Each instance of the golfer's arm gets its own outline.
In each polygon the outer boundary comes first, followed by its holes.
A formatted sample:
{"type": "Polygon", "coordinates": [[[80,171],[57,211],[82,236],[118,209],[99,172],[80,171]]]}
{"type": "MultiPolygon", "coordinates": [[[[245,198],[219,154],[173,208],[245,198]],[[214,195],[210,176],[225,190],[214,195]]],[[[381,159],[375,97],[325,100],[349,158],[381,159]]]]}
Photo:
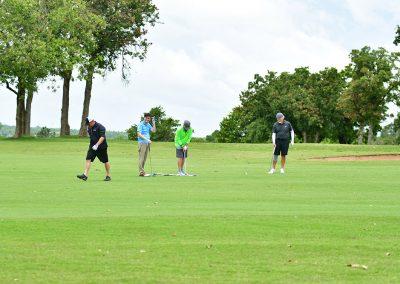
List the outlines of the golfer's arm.
{"type": "Polygon", "coordinates": [[[154,134],[156,131],[156,123],[153,123],[153,126],[151,130],[154,134]]]}
{"type": "Polygon", "coordinates": [[[105,138],[104,137],[100,137],[100,138],[96,144],[99,146],[100,145],[104,142],[105,138]]]}
{"type": "Polygon", "coordinates": [[[295,135],[294,130],[291,130],[291,142],[294,143],[294,137],[295,135]]]}
{"type": "Polygon", "coordinates": [[[276,133],[272,133],[272,143],[275,144],[276,137],[276,133]]]}
{"type": "Polygon", "coordinates": [[[142,138],[142,139],[147,141],[151,140],[145,137],[139,132],[137,133],[138,135],[138,137],[142,138]]]}

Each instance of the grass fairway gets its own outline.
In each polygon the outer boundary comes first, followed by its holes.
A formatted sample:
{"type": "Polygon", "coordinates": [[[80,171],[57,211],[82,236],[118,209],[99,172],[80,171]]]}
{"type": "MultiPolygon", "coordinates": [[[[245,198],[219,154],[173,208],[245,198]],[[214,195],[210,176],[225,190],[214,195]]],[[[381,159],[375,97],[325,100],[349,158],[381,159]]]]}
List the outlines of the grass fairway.
{"type": "MultiPolygon", "coordinates": [[[[304,161],[308,157],[366,154],[393,153],[400,150],[397,146],[297,145],[289,151],[286,174],[266,175],[271,157],[271,145],[208,144],[192,144],[189,151],[188,170],[200,175],[196,177],[157,177],[141,178],[137,176],[137,147],[135,142],[109,140],[109,153],[112,170],[112,181],[108,183],[102,181],[105,175],[103,165],[97,161],[93,164],[88,182],[79,181],[75,176],[82,172],[88,143],[86,139],[62,139],[40,140],[36,139],[8,140],[1,139],[0,147],[0,283],[286,283],[400,283],[400,237],[400,194],[399,177],[400,161],[368,161],[348,162],[304,161]],[[367,265],[369,270],[353,269],[345,266],[354,263],[367,265]]],[[[158,172],[175,172],[174,149],[172,143],[154,143],[151,151],[153,171],[158,172]]]]}

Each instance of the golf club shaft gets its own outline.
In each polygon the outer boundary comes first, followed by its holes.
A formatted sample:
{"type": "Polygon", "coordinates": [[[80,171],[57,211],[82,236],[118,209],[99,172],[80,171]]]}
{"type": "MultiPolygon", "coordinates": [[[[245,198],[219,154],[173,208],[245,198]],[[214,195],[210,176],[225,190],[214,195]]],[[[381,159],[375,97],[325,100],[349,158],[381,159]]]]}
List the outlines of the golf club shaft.
{"type": "Polygon", "coordinates": [[[152,166],[151,152],[150,149],[150,143],[149,146],[149,153],[150,163],[151,173],[153,173],[152,166]]]}
{"type": "Polygon", "coordinates": [[[275,149],[276,145],[275,147],[274,145],[272,153],[270,167],[270,171],[272,169],[274,156],[275,149]]]}
{"type": "Polygon", "coordinates": [[[186,151],[184,151],[184,171],[186,174],[187,166],[187,160],[186,151]]]}

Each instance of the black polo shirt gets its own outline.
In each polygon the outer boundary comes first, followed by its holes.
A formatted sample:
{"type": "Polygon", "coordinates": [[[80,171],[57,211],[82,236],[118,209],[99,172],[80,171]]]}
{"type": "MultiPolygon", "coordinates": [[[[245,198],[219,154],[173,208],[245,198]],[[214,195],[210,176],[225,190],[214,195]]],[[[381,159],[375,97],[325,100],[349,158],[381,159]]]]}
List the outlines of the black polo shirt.
{"type": "Polygon", "coordinates": [[[287,121],[283,121],[283,123],[281,124],[277,122],[275,122],[273,126],[272,133],[276,133],[276,139],[289,140],[291,137],[291,132],[293,129],[291,123],[287,121]]]}
{"type": "Polygon", "coordinates": [[[92,129],[89,125],[88,127],[88,133],[90,137],[90,148],[94,145],[99,141],[100,137],[104,137],[104,139],[103,143],[99,145],[98,150],[99,150],[107,148],[107,144],[106,137],[105,133],[106,131],[105,127],[101,124],[97,122],[96,121],[92,129]]]}

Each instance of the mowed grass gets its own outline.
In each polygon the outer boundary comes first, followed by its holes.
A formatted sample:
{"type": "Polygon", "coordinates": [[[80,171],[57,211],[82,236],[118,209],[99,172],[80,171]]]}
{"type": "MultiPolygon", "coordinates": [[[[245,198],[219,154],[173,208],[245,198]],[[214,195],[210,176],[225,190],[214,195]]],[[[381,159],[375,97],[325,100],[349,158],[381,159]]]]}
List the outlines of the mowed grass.
{"type": "MultiPolygon", "coordinates": [[[[400,186],[399,177],[400,161],[367,161],[347,162],[305,161],[307,157],[391,153],[399,152],[399,146],[295,145],[290,150],[285,174],[268,175],[272,146],[265,144],[190,144],[188,170],[199,175],[195,177],[157,177],[141,178],[137,176],[137,146],[135,142],[110,140],[109,154],[112,170],[112,181],[108,183],[102,181],[105,175],[103,165],[96,160],[87,182],[80,181],[74,176],[82,172],[88,144],[86,139],[15,140],[1,139],[0,145],[0,283],[309,283],[400,283],[400,186]],[[347,263],[368,265],[368,270],[348,268],[347,263]]],[[[177,171],[173,143],[154,143],[151,150],[153,172],[171,173],[177,171]]],[[[150,172],[150,159],[146,168],[150,172]]]]}

